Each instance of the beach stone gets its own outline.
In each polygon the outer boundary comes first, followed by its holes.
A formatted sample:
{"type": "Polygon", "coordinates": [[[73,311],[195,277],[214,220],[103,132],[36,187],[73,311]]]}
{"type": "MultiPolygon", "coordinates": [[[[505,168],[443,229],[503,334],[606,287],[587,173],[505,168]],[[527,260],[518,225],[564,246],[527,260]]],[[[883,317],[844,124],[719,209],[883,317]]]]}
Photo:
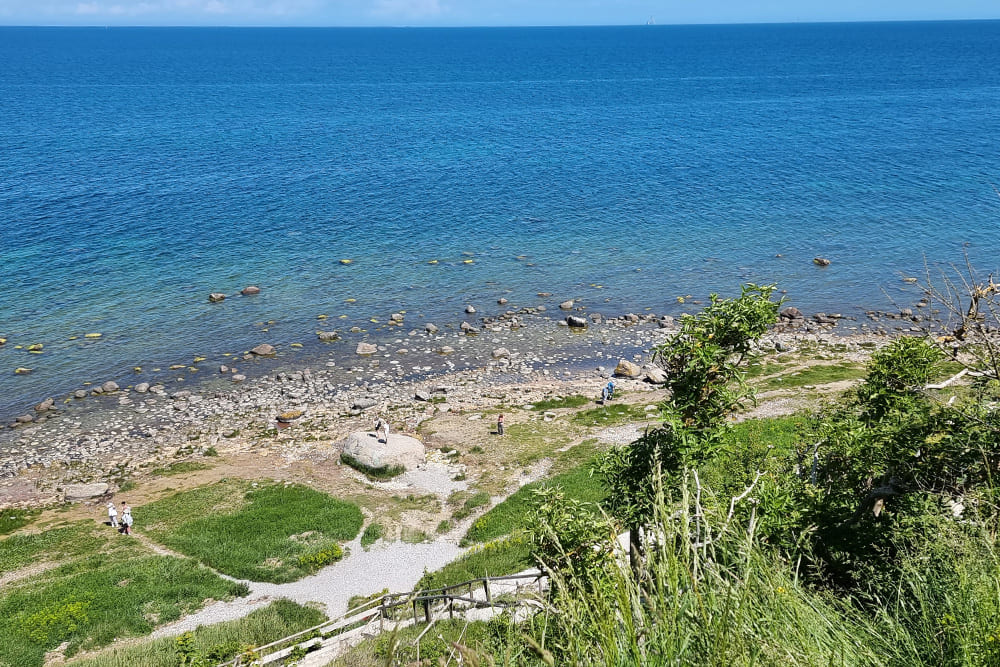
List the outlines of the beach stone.
{"type": "Polygon", "coordinates": [[[276,420],[279,422],[288,424],[303,416],[303,411],[299,410],[289,410],[277,415],[276,420]]]}
{"type": "Polygon", "coordinates": [[[276,354],[276,350],[271,344],[263,343],[251,349],[250,353],[256,356],[272,356],[276,354]]]}
{"type": "Polygon", "coordinates": [[[325,342],[330,342],[334,341],[339,340],[340,336],[336,331],[317,331],[317,337],[320,341],[325,342]]]}
{"type": "Polygon", "coordinates": [[[35,411],[40,413],[52,409],[54,405],[54,398],[48,398],[43,401],[34,407],[35,411]]]}
{"type": "Polygon", "coordinates": [[[509,302],[506,298],[502,297],[497,300],[498,305],[505,305],[509,302]]]}
{"type": "Polygon", "coordinates": [[[34,416],[29,414],[25,414],[17,417],[15,421],[20,424],[30,423],[34,420],[34,416]]]}
{"type": "Polygon", "coordinates": [[[667,382],[668,378],[667,373],[662,368],[655,366],[650,366],[645,371],[645,380],[654,384],[663,384],[667,382]]]}
{"type": "Polygon", "coordinates": [[[369,355],[377,353],[377,345],[372,343],[364,342],[359,342],[356,348],[356,354],[361,355],[369,355]]]}
{"type": "Polygon", "coordinates": [[[414,394],[414,398],[419,401],[426,402],[431,400],[431,394],[425,390],[417,389],[414,394]]]}
{"type": "Polygon", "coordinates": [[[81,390],[76,390],[73,394],[74,398],[78,399],[82,399],[86,397],[88,395],[87,394],[86,390],[80,389],[81,390]]]}
{"type": "Polygon", "coordinates": [[[386,442],[381,442],[372,432],[352,432],[342,443],[342,453],[364,466],[375,469],[393,466],[401,466],[407,469],[413,469],[426,462],[426,457],[423,443],[413,437],[390,433],[386,442]]]}
{"type": "Polygon", "coordinates": [[[566,324],[571,327],[576,328],[583,328],[587,327],[587,322],[586,318],[577,316],[571,316],[566,316],[566,324]]]}
{"type": "Polygon", "coordinates": [[[571,310],[574,306],[574,300],[568,300],[559,304],[559,308],[563,310],[571,310]]]}
{"type": "Polygon", "coordinates": [[[590,314],[590,318],[592,322],[596,324],[600,324],[603,320],[603,314],[595,312],[590,314]]]}
{"type": "Polygon", "coordinates": [[[378,404],[375,398],[366,396],[354,400],[351,405],[351,408],[355,410],[364,410],[373,407],[378,404]]]}
{"type": "Polygon", "coordinates": [[[438,332],[438,327],[432,323],[425,323],[424,330],[429,334],[434,334],[438,332]]]}
{"type": "Polygon", "coordinates": [[[493,359],[498,359],[505,358],[510,359],[511,355],[510,351],[506,348],[501,347],[493,350],[492,355],[493,359]]]}
{"type": "Polygon", "coordinates": [[[794,307],[786,307],[780,311],[779,316],[782,319],[802,319],[805,317],[800,310],[794,307]]]}
{"type": "Polygon", "coordinates": [[[245,287],[242,291],[241,289],[241,294],[245,296],[248,295],[255,295],[260,293],[261,289],[255,285],[245,287]]]}
{"type": "Polygon", "coordinates": [[[221,293],[211,293],[208,297],[209,301],[213,303],[222,302],[225,298],[225,294],[221,293]]]}
{"type": "Polygon", "coordinates": [[[392,313],[390,316],[390,320],[396,322],[402,323],[404,320],[404,315],[401,313],[392,313]]]}
{"type": "Polygon", "coordinates": [[[813,259],[813,263],[821,267],[825,267],[831,264],[831,260],[821,257],[816,257],[813,259]]]}
{"type": "Polygon", "coordinates": [[[138,393],[143,394],[148,392],[150,385],[145,382],[136,385],[134,389],[138,393]]]}
{"type": "Polygon", "coordinates": [[[460,329],[464,332],[468,332],[474,330],[474,327],[467,322],[463,321],[461,325],[460,324],[460,329]]]}
{"type": "Polygon", "coordinates": [[[120,387],[116,382],[112,381],[108,381],[101,384],[101,389],[103,393],[111,393],[119,391],[120,387]]]}
{"type": "Polygon", "coordinates": [[[68,502],[74,502],[86,500],[105,495],[109,489],[109,484],[102,482],[95,483],[67,485],[64,490],[64,499],[68,502]]]}
{"type": "Polygon", "coordinates": [[[237,383],[242,382],[246,380],[246,376],[241,374],[234,374],[231,379],[232,379],[232,382],[237,383]]]}
{"type": "Polygon", "coordinates": [[[615,376],[635,379],[640,377],[642,374],[642,370],[640,366],[632,362],[622,359],[617,365],[614,371],[615,376]]]}
{"type": "Polygon", "coordinates": [[[476,313],[476,309],[471,305],[467,305],[465,309],[465,313],[469,314],[473,314],[476,313]]]}
{"type": "Polygon", "coordinates": [[[450,346],[446,345],[441,347],[437,350],[438,354],[445,355],[449,355],[454,353],[455,349],[450,346]]]}

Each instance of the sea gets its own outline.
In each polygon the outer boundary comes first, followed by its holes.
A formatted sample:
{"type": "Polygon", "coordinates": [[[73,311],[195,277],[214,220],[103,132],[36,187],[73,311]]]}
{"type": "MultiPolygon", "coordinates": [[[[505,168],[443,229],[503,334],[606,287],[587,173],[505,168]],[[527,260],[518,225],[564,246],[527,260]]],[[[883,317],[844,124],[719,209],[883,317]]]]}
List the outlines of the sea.
{"type": "Polygon", "coordinates": [[[86,383],[153,381],[172,365],[213,364],[265,341],[301,355],[327,354],[315,331],[337,329],[345,355],[361,340],[401,335],[384,325],[391,312],[405,312],[405,330],[545,304],[551,312],[565,299],[602,314],[690,312],[710,292],[733,296],[747,282],[776,284],[790,306],[849,315],[911,304],[920,292],[903,278],[939,274],[968,261],[985,276],[1000,264],[1000,21],[954,22],[438,29],[0,28],[0,339],[0,418],[20,414],[50,395],[60,400],[86,383]],[[261,286],[257,296],[239,296],[247,285],[261,286]],[[213,291],[228,295],[222,303],[209,303],[213,291]]]}

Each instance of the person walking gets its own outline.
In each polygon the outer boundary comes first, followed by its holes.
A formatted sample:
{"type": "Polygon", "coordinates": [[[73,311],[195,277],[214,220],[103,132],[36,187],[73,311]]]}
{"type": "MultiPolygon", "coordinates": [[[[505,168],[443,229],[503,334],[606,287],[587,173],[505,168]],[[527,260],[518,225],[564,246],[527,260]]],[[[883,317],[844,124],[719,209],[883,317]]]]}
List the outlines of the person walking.
{"type": "Polygon", "coordinates": [[[108,502],[107,508],[107,512],[110,526],[116,529],[118,528],[118,513],[116,508],[114,502],[108,502]]]}
{"type": "Polygon", "coordinates": [[[497,418],[497,434],[502,436],[504,433],[504,414],[500,413],[497,418]]]}
{"type": "Polygon", "coordinates": [[[121,524],[125,535],[131,535],[131,527],[133,523],[133,519],[130,506],[126,502],[122,502],[121,524]]]}

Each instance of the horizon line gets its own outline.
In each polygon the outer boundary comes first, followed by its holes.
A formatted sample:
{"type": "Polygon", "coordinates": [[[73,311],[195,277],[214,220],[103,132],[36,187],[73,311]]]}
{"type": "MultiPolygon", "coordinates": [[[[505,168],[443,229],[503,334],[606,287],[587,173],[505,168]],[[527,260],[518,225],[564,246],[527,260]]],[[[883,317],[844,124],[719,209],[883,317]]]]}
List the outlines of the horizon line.
{"type": "Polygon", "coordinates": [[[258,24],[79,24],[64,23],[44,24],[0,24],[0,28],[45,28],[124,29],[132,28],[187,29],[218,28],[233,29],[451,29],[576,28],[631,27],[654,28],[670,27],[719,26],[808,25],[849,24],[989,22],[1000,22],[1000,16],[987,18],[889,19],[844,19],[818,20],[703,22],[673,23],[604,23],[582,24],[500,24],[436,25],[410,25],[358,24],[354,25],[258,24]]]}

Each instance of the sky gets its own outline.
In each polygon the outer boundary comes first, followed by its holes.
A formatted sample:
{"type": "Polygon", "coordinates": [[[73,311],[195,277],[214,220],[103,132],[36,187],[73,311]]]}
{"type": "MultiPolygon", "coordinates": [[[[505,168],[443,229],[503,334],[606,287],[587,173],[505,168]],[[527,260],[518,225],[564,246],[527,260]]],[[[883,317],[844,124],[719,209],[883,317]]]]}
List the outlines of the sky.
{"type": "Polygon", "coordinates": [[[909,20],[1000,19],[1000,0],[594,0],[0,0],[0,25],[193,26],[516,26],[547,25],[617,25],[642,24],[651,18],[659,24],[909,20]]]}

